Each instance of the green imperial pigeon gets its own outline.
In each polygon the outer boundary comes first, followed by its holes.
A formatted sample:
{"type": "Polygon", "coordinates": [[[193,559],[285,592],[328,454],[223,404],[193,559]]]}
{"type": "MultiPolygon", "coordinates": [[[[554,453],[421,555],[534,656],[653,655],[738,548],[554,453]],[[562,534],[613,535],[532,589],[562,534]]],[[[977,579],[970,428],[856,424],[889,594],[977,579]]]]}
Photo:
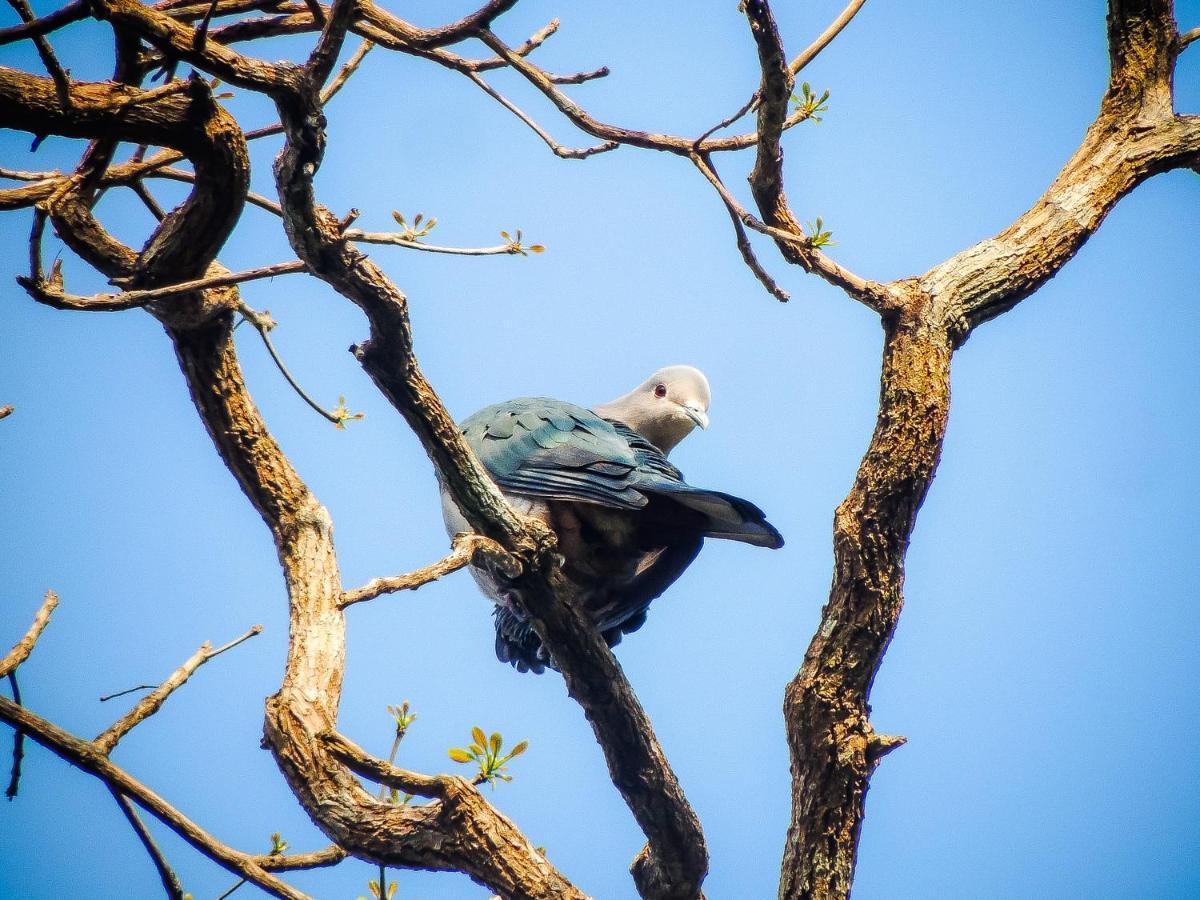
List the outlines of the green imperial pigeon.
{"type": "MultiPolygon", "coordinates": [[[[710,389],[704,374],[690,366],[671,366],[657,372],[630,393],[592,410],[548,398],[520,398],[485,408],[465,420],[460,427],[468,443],[516,512],[543,520],[557,535],[566,575],[577,587],[583,607],[611,647],[645,622],[647,609],[682,573],[698,553],[706,537],[729,539],[770,548],[781,548],[784,539],[754,504],[725,493],[692,487],[666,456],[696,425],[707,429],[710,389]]],[[[471,569],[483,592],[495,602],[496,656],[521,671],[541,672],[553,662],[507,586],[487,572],[471,569]]],[[[450,535],[472,530],[443,487],[443,514],[450,535]]]]}

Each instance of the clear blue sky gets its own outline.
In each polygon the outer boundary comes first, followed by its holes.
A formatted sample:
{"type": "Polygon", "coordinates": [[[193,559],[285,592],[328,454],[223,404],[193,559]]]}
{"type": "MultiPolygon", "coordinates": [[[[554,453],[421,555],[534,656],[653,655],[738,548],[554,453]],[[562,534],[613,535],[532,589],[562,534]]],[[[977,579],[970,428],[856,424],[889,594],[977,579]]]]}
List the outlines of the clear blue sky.
{"type": "MultiPolygon", "coordinates": [[[[908,565],[907,604],[872,697],[877,728],[910,738],[877,772],[868,798],[856,896],[1185,898],[1200,894],[1200,705],[1197,701],[1196,425],[1200,178],[1187,171],[1156,178],[1122,203],[1078,257],[1036,296],[975,335],[954,361],[954,402],[942,465],[917,526],[908,565]]],[[[848,488],[874,422],[881,332],[873,315],[761,248],[763,259],[794,297],[786,307],[768,298],[741,263],[716,195],[682,161],[627,148],[583,162],[562,161],[466,80],[426,63],[377,51],[330,109],[330,152],[317,184],[333,209],[360,208],[364,228],[388,228],[391,209],[437,216],[439,243],[486,246],[515,228],[549,248],[542,257],[459,260],[382,248],[373,254],[410,296],[420,361],[457,417],[504,398],[538,393],[590,404],[615,397],[663,363],[698,364],[713,383],[712,429],[689,438],[674,455],[691,480],[757,501],[789,539],[780,553],[714,541],[618,652],[705,827],[713,858],[706,892],[714,899],[773,896],[789,806],[782,689],[799,665],[831,579],[831,511],[848,488]]],[[[37,307],[8,278],[24,268],[28,214],[0,217],[3,318],[0,400],[18,408],[0,427],[3,579],[0,645],[22,634],[46,587],[63,601],[21,679],[27,705],[79,735],[94,736],[126,708],[98,695],[163,678],[207,638],[221,643],[262,622],[266,633],[208,666],[119,747],[115,759],[229,844],[264,851],[277,830],[299,851],[324,846],[259,743],[263,699],[278,686],[286,638],[286,600],[268,533],[210,447],[160,327],[145,314],[78,315],[37,307]]],[[[1094,113],[1106,79],[1103,3],[871,3],[805,76],[833,96],[824,123],[798,128],[786,138],[789,195],[802,218],[822,216],[835,233],[834,258],[877,280],[916,273],[1003,227],[1034,200],[1072,151],[1094,113]]],[[[643,841],[610,783],[589,728],[555,675],[522,676],[493,659],[489,610],[465,573],[428,588],[351,609],[342,730],[379,754],[391,744],[386,705],[409,698],[419,716],[399,759],[416,770],[443,771],[473,724],[532,744],[494,798],[578,885],[602,899],[635,896],[626,868],[643,841]]],[[[253,330],[238,331],[249,383],[277,438],[333,516],[346,585],[424,565],[445,553],[434,478],[416,442],[345,350],[367,332],[360,313],[317,281],[293,276],[246,287],[246,301],[279,319],[276,341],[302,383],[330,404],[341,394],[367,418],[340,433],[304,408],[271,365],[253,330]]],[[[596,115],[633,126],[695,134],[737,107],[755,86],[754,50],[734,0],[681,4],[524,2],[499,28],[515,42],[558,14],[564,25],[537,58],[558,72],[610,64],[609,79],[569,90],[596,115]]],[[[0,897],[159,897],[150,864],[102,785],[32,746],[18,801],[0,804],[0,897]]],[[[221,260],[235,270],[290,258],[276,221],[250,208],[221,260]]],[[[110,69],[105,28],[92,25],[53,39],[77,77],[105,78],[110,69]]],[[[211,899],[234,879],[158,828],[188,891],[211,899]]],[[[373,867],[355,862],[291,880],[322,899],[364,895],[373,867]]],[[[843,5],[827,0],[776,7],[791,52],[798,52],[843,5]]],[[[69,165],[75,146],[53,138],[31,157],[26,135],[2,132],[0,158],[21,169],[69,165]]],[[[399,898],[484,898],[464,876],[399,872],[399,898]]],[[[119,235],[139,243],[150,222],[133,200],[116,192],[100,206],[119,235]]],[[[564,142],[585,143],[509,73],[493,79],[564,142]]],[[[1180,109],[1200,111],[1200,46],[1178,68],[1180,109]]],[[[270,195],[273,145],[257,147],[255,189],[270,195]]],[[[450,21],[470,3],[423,4],[420,24],[450,21]]],[[[250,127],[272,120],[264,103],[234,100],[250,127]]],[[[727,182],[740,188],[750,157],[720,160],[727,182]]],[[[78,292],[103,286],[67,260],[68,285],[78,292]]],[[[38,67],[30,48],[8,46],[0,62],[38,67]]],[[[1200,25],[1200,1],[1178,5],[1183,27],[1200,25]]],[[[0,728],[0,764],[6,772],[10,732],[0,728]]]]}

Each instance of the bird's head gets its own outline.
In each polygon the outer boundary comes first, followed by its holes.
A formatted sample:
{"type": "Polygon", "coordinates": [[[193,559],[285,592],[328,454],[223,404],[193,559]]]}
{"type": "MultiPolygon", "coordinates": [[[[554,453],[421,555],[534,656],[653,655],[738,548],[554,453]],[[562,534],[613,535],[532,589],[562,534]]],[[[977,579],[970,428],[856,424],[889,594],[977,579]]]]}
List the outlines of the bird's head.
{"type": "Polygon", "coordinates": [[[666,454],[697,426],[706,429],[709,423],[708,413],[711,397],[708,381],[702,372],[691,366],[678,365],[660,369],[628,394],[595,409],[598,414],[622,421],[649,440],[666,454]]]}

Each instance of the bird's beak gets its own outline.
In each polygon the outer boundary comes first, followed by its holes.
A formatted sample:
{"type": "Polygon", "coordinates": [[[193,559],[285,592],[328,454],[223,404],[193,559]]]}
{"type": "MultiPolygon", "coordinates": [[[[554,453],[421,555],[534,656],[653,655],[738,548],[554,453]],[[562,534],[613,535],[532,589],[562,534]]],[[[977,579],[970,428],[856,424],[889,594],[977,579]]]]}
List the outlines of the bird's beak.
{"type": "Polygon", "coordinates": [[[705,411],[695,405],[688,404],[682,407],[684,411],[692,421],[702,429],[707,429],[709,425],[709,418],[705,411]]]}

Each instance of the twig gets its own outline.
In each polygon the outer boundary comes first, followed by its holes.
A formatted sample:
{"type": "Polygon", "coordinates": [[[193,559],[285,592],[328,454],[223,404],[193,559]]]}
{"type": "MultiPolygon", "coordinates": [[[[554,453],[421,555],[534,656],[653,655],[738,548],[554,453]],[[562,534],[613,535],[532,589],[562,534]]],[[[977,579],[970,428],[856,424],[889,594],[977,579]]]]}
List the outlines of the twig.
{"type": "Polygon", "coordinates": [[[109,787],[127,795],[200,852],[234,874],[245,877],[274,896],[292,900],[310,900],[307,896],[269,873],[257,864],[256,858],[227,846],[183,815],[161,797],[120,768],[90,743],[80,739],[6,698],[0,697],[0,720],[25,731],[28,736],[52,752],[81,769],[99,778],[109,787]]]}
{"type": "Polygon", "coordinates": [[[1179,35],[1178,44],[1179,50],[1181,51],[1198,39],[1200,39],[1200,27],[1195,27],[1179,35]]]}
{"type": "Polygon", "coordinates": [[[206,277],[159,288],[134,290],[113,294],[99,294],[88,296],[69,294],[63,288],[60,280],[54,274],[49,282],[44,278],[18,276],[17,281],[38,301],[55,308],[71,310],[104,312],[121,311],[144,306],[148,303],[205,289],[234,285],[244,282],[304,271],[306,266],[298,260],[246,271],[206,277]]]}
{"type": "Polygon", "coordinates": [[[814,59],[824,48],[829,45],[854,17],[867,0],[852,0],[847,6],[822,34],[817,37],[810,45],[789,64],[789,70],[794,75],[798,73],[814,59]]]}
{"type": "Polygon", "coordinates": [[[342,410],[329,411],[307,393],[291,373],[270,338],[269,333],[277,324],[270,316],[268,310],[260,314],[243,302],[238,308],[245,319],[258,331],[269,354],[284,378],[305,403],[324,418],[341,428],[348,419],[361,417],[361,413],[353,416],[342,410]]]}
{"type": "Polygon", "coordinates": [[[225,900],[246,883],[246,879],[242,878],[228,889],[220,894],[215,900],[225,900]]]}
{"type": "Polygon", "coordinates": [[[146,187],[141,179],[130,182],[128,186],[131,190],[143,203],[154,218],[160,222],[164,219],[166,214],[146,187]]]}
{"type": "Polygon", "coordinates": [[[489,85],[484,79],[474,72],[466,70],[465,75],[486,93],[515,115],[540,137],[557,156],[566,159],[583,159],[596,154],[611,151],[620,145],[612,140],[587,148],[570,149],[559,144],[534,120],[513,103],[489,85]]]}
{"type": "MultiPolygon", "coordinates": [[[[790,301],[790,295],[779,286],[758,260],[750,243],[741,218],[737,210],[726,202],[726,208],[734,228],[738,248],[746,264],[771,295],[781,302],[790,301]]],[[[706,155],[693,154],[691,158],[697,167],[714,186],[723,185],[710,158],[706,155]]]]}
{"type": "MultiPolygon", "coordinates": [[[[45,67],[54,82],[59,101],[65,110],[71,110],[70,86],[68,74],[62,68],[44,32],[38,31],[27,35],[32,39],[45,67]]],[[[27,0],[7,0],[25,24],[29,25],[35,22],[35,17],[27,0]]]]}
{"type": "Polygon", "coordinates": [[[215,650],[211,648],[211,643],[206,641],[201,647],[150,694],[143,698],[135,707],[96,738],[92,744],[103,754],[109,755],[123,736],[159,709],[170,694],[183,685],[198,668],[217,656],[262,632],[262,625],[255,625],[240,637],[215,650]]]}
{"type": "Polygon", "coordinates": [[[305,67],[308,77],[317,85],[323,84],[330,74],[340,52],[345,36],[353,21],[357,7],[358,0],[333,0],[329,10],[329,14],[315,47],[310,55],[305,67]]]}
{"type": "Polygon", "coordinates": [[[353,604],[373,599],[384,594],[416,589],[460,569],[473,562],[499,569],[506,577],[515,578],[520,574],[520,566],[516,559],[510,555],[495,541],[477,534],[459,534],[454,537],[452,552],[440,561],[407,574],[373,579],[364,586],[344,593],[340,606],[343,610],[353,604]]]}
{"type": "Polygon", "coordinates": [[[34,182],[63,177],[62,173],[56,170],[52,171],[36,172],[9,169],[0,167],[0,178],[13,180],[34,182]]]}
{"type": "Polygon", "coordinates": [[[0,29],[0,46],[19,40],[43,35],[69,24],[87,17],[88,11],[82,0],[75,0],[60,9],[41,18],[26,21],[21,24],[0,29]]]}
{"type": "Polygon", "coordinates": [[[401,233],[385,232],[369,232],[358,229],[347,229],[343,236],[348,240],[356,242],[394,246],[434,253],[468,256],[512,255],[517,253],[512,242],[501,245],[479,248],[456,248],[427,244],[405,236],[401,233]]]}
{"type": "Polygon", "coordinates": [[[209,26],[212,18],[218,6],[219,0],[211,0],[209,5],[200,22],[196,28],[193,39],[193,46],[198,51],[202,51],[205,47],[207,40],[209,26]]]}
{"type": "Polygon", "coordinates": [[[128,797],[117,790],[110,788],[112,794],[152,860],[169,900],[183,900],[184,896],[182,885],[138,813],[135,805],[128,797]]]}
{"type": "Polygon", "coordinates": [[[14,411],[14,407],[10,404],[0,407],[0,419],[4,419],[11,415],[14,411]]]}
{"type": "Polygon", "coordinates": [[[106,702],[110,700],[115,699],[140,690],[152,690],[158,686],[153,684],[142,684],[107,695],[103,695],[98,698],[99,702],[106,702]]]}
{"type": "Polygon", "coordinates": [[[338,845],[331,845],[323,849],[303,854],[282,855],[278,854],[268,854],[251,858],[266,871],[281,871],[304,870],[333,866],[345,860],[348,855],[347,851],[338,845]]]}
{"type": "Polygon", "coordinates": [[[443,798],[446,793],[446,781],[455,776],[430,776],[398,768],[372,756],[348,739],[335,732],[326,732],[320,736],[329,751],[352,771],[377,783],[387,785],[424,798],[435,799],[443,798]]]}
{"type": "Polygon", "coordinates": [[[52,590],[48,590],[45,595],[43,601],[36,614],[30,627],[26,633],[0,662],[0,678],[14,671],[28,658],[34,646],[49,622],[50,617],[59,602],[59,596],[52,590]]]}
{"type": "Polygon", "coordinates": [[[355,72],[366,56],[376,44],[368,39],[363,41],[353,55],[341,68],[333,80],[321,91],[320,98],[322,106],[326,105],[340,90],[348,80],[355,72]]]}
{"type": "Polygon", "coordinates": [[[610,69],[605,65],[593,70],[579,72],[568,75],[550,75],[549,77],[551,82],[558,85],[563,85],[567,84],[574,85],[581,84],[593,80],[606,77],[610,74],[610,69]]]}
{"type": "MultiPolygon", "coordinates": [[[[160,178],[190,183],[195,183],[196,177],[194,173],[168,166],[160,168],[154,168],[146,173],[146,177],[160,178]]],[[[246,202],[259,207],[282,218],[282,210],[279,204],[259,194],[247,191],[246,196],[246,202]]]]}
{"type": "MultiPolygon", "coordinates": [[[[10,781],[6,791],[6,796],[10,801],[16,798],[19,788],[24,750],[24,744],[25,732],[17,726],[14,730],[13,753],[10,781]]],[[[13,695],[13,702],[20,706],[22,702],[19,686],[15,671],[11,671],[7,676],[13,695]]]]}

